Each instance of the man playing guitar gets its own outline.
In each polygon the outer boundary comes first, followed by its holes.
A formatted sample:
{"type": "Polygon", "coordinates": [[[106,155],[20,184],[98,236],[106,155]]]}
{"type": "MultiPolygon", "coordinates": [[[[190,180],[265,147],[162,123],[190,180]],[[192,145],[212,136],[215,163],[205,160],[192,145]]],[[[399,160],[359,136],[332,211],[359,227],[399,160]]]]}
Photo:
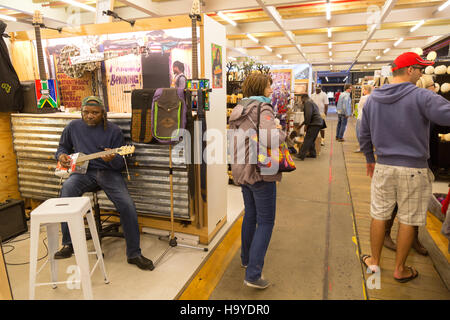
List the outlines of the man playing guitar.
{"type": "MultiPolygon", "coordinates": [[[[140,247],[140,235],[138,225],[137,214],[134,202],[130,196],[121,171],[125,165],[123,157],[117,154],[110,154],[90,161],[86,174],[74,173],[64,182],[61,192],[61,197],[80,197],[83,193],[95,190],[100,187],[114,204],[120,214],[120,219],[126,243],[126,253],[128,263],[137,265],[142,270],[154,270],[153,262],[142,255],[140,247]]],[[[55,157],[62,167],[69,167],[71,163],[70,154],[80,152],[89,155],[97,152],[119,147],[124,145],[124,137],[120,128],[115,124],[107,120],[107,113],[100,98],[89,96],[83,100],[81,113],[83,118],[71,121],[63,131],[55,157]]],[[[62,242],[63,247],[55,255],[55,259],[63,259],[71,257],[73,250],[67,223],[61,223],[63,237],[62,242]]]]}

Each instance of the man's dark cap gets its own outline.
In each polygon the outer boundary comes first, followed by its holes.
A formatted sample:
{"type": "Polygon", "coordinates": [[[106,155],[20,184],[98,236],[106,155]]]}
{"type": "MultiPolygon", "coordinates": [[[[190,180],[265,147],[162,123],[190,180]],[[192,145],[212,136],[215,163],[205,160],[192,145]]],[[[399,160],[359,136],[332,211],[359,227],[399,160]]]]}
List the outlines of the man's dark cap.
{"type": "Polygon", "coordinates": [[[84,98],[82,102],[82,106],[96,106],[104,108],[104,105],[102,101],[99,97],[95,96],[88,96],[84,98]]]}

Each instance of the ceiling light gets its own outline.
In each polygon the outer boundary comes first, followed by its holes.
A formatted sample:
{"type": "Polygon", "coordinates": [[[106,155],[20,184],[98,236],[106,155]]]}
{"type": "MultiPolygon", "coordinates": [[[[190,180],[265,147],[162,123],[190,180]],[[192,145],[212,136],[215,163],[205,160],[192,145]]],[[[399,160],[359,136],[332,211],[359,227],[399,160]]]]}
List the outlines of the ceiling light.
{"type": "Polygon", "coordinates": [[[256,43],[259,43],[259,40],[255,38],[255,37],[250,34],[247,33],[246,36],[250,39],[256,43]]]}
{"type": "Polygon", "coordinates": [[[343,81],[345,82],[348,78],[348,76],[346,76],[343,81]]]}
{"type": "Polygon", "coordinates": [[[328,37],[331,38],[332,34],[331,28],[329,28],[327,29],[328,33],[328,37]]]}
{"type": "Polygon", "coordinates": [[[333,48],[332,47],[332,43],[330,41],[328,44],[329,49],[333,48]]]}
{"type": "Polygon", "coordinates": [[[286,64],[289,63],[288,60],[284,60],[284,61],[286,64]]]}
{"type": "Polygon", "coordinates": [[[334,68],[332,67],[334,66],[330,65],[330,69],[334,68]]]}
{"type": "Polygon", "coordinates": [[[222,19],[226,21],[230,24],[234,26],[238,25],[237,24],[237,23],[229,18],[223,13],[220,11],[216,13],[218,14],[218,16],[222,18],[222,19]]]}
{"type": "Polygon", "coordinates": [[[238,60],[234,57],[231,56],[227,58],[230,60],[234,61],[238,60]]]}
{"type": "Polygon", "coordinates": [[[279,54],[275,55],[280,59],[282,59],[282,56],[279,54]]]}
{"type": "Polygon", "coordinates": [[[295,42],[295,37],[293,32],[288,30],[287,32],[286,30],[286,33],[289,39],[293,42],[295,42]]]}
{"type": "Polygon", "coordinates": [[[438,9],[438,11],[442,11],[450,5],[450,0],[441,5],[438,9]]]}
{"type": "Polygon", "coordinates": [[[83,9],[88,11],[95,12],[96,12],[96,8],[79,2],[72,0],[61,0],[64,2],[73,6],[75,6],[83,9]]]}
{"type": "Polygon", "coordinates": [[[16,20],[17,22],[17,19],[13,17],[6,15],[0,14],[0,19],[11,21],[15,22],[16,20]]]}
{"type": "Polygon", "coordinates": [[[420,22],[415,25],[415,26],[410,29],[410,31],[411,33],[415,31],[422,26],[425,22],[425,20],[421,20],[420,22]]]}
{"type": "Polygon", "coordinates": [[[381,58],[381,56],[377,56],[376,59],[377,60],[381,58]]]}
{"type": "Polygon", "coordinates": [[[331,57],[332,56],[332,52],[330,50],[329,52],[329,56],[331,57]]]}
{"type": "Polygon", "coordinates": [[[301,46],[302,45],[298,44],[295,46],[300,50],[301,50],[301,46]]]}
{"type": "Polygon", "coordinates": [[[274,50],[268,46],[265,45],[264,47],[267,51],[271,52],[274,50]]]}
{"type": "Polygon", "coordinates": [[[330,0],[327,0],[326,7],[326,18],[328,21],[331,20],[331,5],[330,0]]]}
{"type": "Polygon", "coordinates": [[[383,52],[385,54],[390,51],[390,48],[386,48],[383,52]]]}
{"type": "Polygon", "coordinates": [[[282,25],[282,18],[278,11],[277,10],[274,6],[266,6],[267,9],[275,20],[279,23],[278,24],[282,25]]]}
{"type": "Polygon", "coordinates": [[[372,63],[368,63],[367,66],[370,66],[371,64],[372,63]]]}
{"type": "Polygon", "coordinates": [[[394,43],[394,47],[397,47],[404,39],[405,38],[401,38],[399,39],[394,43]]]}

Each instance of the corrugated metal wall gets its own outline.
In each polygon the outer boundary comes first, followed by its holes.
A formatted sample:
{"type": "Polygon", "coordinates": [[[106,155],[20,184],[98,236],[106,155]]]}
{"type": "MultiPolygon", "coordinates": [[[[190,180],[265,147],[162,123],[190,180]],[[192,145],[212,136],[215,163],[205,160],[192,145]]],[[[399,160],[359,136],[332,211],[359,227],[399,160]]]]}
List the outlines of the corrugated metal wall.
{"type": "MultiPolygon", "coordinates": [[[[44,116],[40,115],[13,115],[12,120],[13,142],[18,162],[19,190],[22,197],[40,200],[57,197],[60,189],[60,179],[53,174],[57,164],[54,155],[58,146],[60,135],[67,124],[72,120],[80,117],[76,115],[70,116],[53,114],[44,116]]],[[[128,188],[140,215],[159,216],[170,216],[169,154],[169,146],[154,144],[140,144],[132,142],[130,136],[130,118],[113,118],[109,115],[109,120],[119,125],[124,134],[126,144],[132,144],[136,146],[135,154],[127,158],[127,162],[131,181],[126,180],[128,188]]],[[[181,153],[180,156],[172,159],[178,164],[173,163],[174,217],[181,219],[191,219],[189,207],[188,170],[181,153]]],[[[99,202],[102,209],[116,210],[102,190],[99,194],[99,202]]],[[[126,179],[126,172],[122,173],[126,179]]]]}

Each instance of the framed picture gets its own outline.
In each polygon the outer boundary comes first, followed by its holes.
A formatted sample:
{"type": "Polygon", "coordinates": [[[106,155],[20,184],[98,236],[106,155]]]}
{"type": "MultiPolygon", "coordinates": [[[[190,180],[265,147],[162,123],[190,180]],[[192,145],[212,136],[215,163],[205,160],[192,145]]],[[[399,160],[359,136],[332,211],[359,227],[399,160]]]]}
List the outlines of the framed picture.
{"type": "Polygon", "coordinates": [[[223,78],[222,57],[222,47],[218,45],[214,44],[211,44],[212,62],[212,77],[213,79],[212,84],[212,88],[223,88],[223,78]]]}

